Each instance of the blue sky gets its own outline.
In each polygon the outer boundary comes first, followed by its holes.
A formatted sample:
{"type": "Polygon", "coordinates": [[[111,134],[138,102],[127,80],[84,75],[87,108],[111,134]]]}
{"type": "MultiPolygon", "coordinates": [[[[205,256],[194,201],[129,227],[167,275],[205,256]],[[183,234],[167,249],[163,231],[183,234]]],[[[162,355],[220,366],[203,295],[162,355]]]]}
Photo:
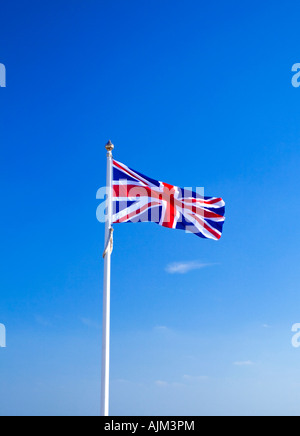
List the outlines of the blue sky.
{"type": "Polygon", "coordinates": [[[179,186],[204,186],[207,195],[222,196],[226,202],[226,218],[222,240],[215,242],[150,224],[120,225],[115,228],[111,306],[111,389],[110,410],[112,415],[189,415],[272,414],[298,415],[300,411],[300,351],[291,346],[292,324],[300,322],[298,201],[300,154],[300,91],[291,85],[293,63],[300,62],[298,22],[300,2],[217,1],[209,3],[197,0],[107,1],[5,1],[0,8],[0,62],[6,65],[8,87],[0,89],[1,169],[1,232],[0,320],[7,328],[7,348],[0,350],[0,415],[97,415],[100,409],[101,334],[104,226],[96,221],[96,191],[105,184],[105,142],[110,138],[115,144],[114,158],[149,176],[179,186]],[[174,264],[180,265],[181,274],[174,272],[174,264]]]}

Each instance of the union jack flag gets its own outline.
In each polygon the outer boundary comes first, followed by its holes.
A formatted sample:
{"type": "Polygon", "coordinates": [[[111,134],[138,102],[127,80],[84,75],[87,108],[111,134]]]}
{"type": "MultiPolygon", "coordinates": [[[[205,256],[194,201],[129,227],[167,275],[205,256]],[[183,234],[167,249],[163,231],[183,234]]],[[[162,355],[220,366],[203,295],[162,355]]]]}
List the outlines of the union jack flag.
{"type": "Polygon", "coordinates": [[[119,162],[113,160],[113,223],[148,222],[153,222],[165,227],[175,229],[181,229],[193,233],[202,238],[208,238],[216,240],[220,239],[224,222],[225,204],[221,198],[211,197],[206,197],[196,192],[178,187],[154,180],[134,170],[119,162]]]}

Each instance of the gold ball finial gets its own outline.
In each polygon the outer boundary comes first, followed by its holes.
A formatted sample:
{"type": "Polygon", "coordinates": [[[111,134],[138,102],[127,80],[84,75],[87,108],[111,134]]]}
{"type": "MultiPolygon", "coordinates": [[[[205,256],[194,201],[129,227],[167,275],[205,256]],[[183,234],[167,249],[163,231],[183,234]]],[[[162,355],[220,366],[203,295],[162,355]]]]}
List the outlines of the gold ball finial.
{"type": "Polygon", "coordinates": [[[114,146],[111,141],[112,140],[109,140],[105,147],[108,152],[112,152],[114,148],[114,146]]]}

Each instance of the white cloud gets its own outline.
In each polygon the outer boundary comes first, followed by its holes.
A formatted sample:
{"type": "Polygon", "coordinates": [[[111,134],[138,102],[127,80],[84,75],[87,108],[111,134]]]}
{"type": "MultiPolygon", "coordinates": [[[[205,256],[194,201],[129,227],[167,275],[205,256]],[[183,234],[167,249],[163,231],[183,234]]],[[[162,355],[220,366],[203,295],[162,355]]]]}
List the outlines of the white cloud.
{"type": "Polygon", "coordinates": [[[122,384],[126,384],[131,383],[129,380],[120,378],[118,379],[114,379],[113,382],[122,384]]]}
{"type": "Polygon", "coordinates": [[[50,321],[39,315],[36,315],[35,318],[36,322],[42,326],[46,327],[50,327],[51,325],[50,321]]]}
{"type": "Polygon", "coordinates": [[[253,362],[249,360],[247,361],[238,361],[233,363],[234,365],[239,366],[250,366],[254,365],[254,362],[253,362]]]}
{"type": "Polygon", "coordinates": [[[203,263],[198,261],[190,261],[188,262],[178,262],[170,263],[166,268],[166,272],[170,274],[185,274],[193,270],[196,270],[201,269],[214,264],[203,263]]]}
{"type": "Polygon", "coordinates": [[[158,325],[153,328],[153,331],[158,334],[168,334],[172,333],[172,331],[169,327],[162,325],[158,325]]]}
{"type": "Polygon", "coordinates": [[[166,381],[158,380],[156,381],[155,382],[155,383],[157,386],[164,387],[168,385],[168,383],[166,381]]]}
{"type": "Polygon", "coordinates": [[[155,383],[156,386],[164,388],[166,387],[171,388],[181,388],[187,386],[183,383],[179,382],[169,382],[161,380],[156,380],[155,383]]]}
{"type": "Polygon", "coordinates": [[[208,376],[197,376],[185,375],[184,374],[183,379],[189,382],[202,382],[208,380],[208,376]]]}
{"type": "Polygon", "coordinates": [[[97,329],[100,329],[101,328],[99,324],[88,318],[81,317],[80,320],[85,326],[97,329]]]}
{"type": "Polygon", "coordinates": [[[168,327],[167,327],[163,325],[158,325],[154,327],[154,329],[160,331],[164,331],[169,330],[168,327]]]}

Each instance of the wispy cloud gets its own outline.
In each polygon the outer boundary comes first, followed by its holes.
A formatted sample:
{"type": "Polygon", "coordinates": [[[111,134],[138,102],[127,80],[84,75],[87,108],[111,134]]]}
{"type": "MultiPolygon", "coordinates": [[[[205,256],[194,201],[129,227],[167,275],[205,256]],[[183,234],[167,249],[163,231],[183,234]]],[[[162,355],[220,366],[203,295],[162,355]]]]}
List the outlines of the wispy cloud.
{"type": "Polygon", "coordinates": [[[155,380],[155,385],[162,388],[167,387],[186,387],[192,384],[201,383],[209,380],[209,377],[205,376],[201,376],[183,375],[182,380],[176,381],[175,381],[155,380]]]}
{"type": "Polygon", "coordinates": [[[169,332],[172,330],[166,326],[162,325],[158,325],[154,327],[154,331],[159,332],[169,332]]]}
{"type": "Polygon", "coordinates": [[[165,269],[167,273],[172,274],[185,274],[191,271],[201,269],[215,264],[210,263],[204,263],[197,261],[191,261],[187,262],[174,262],[167,265],[166,269],[165,269]]]}
{"type": "Polygon", "coordinates": [[[186,375],[186,373],[183,377],[184,380],[188,382],[201,382],[206,381],[208,380],[208,376],[198,376],[186,375]]]}
{"type": "Polygon", "coordinates": [[[88,327],[94,328],[99,330],[101,328],[100,324],[88,318],[81,317],[80,320],[82,323],[83,324],[88,327]]]}
{"type": "Polygon", "coordinates": [[[156,387],[157,386],[163,387],[168,386],[168,382],[160,380],[156,380],[155,383],[156,387]]]}
{"type": "Polygon", "coordinates": [[[51,322],[47,319],[39,315],[36,315],[35,317],[35,321],[40,325],[44,327],[49,327],[51,326],[51,322]]]}
{"type": "Polygon", "coordinates": [[[115,379],[111,380],[115,383],[126,384],[132,383],[127,379],[117,378],[119,379],[115,379]]]}
{"type": "Polygon", "coordinates": [[[234,365],[239,366],[250,366],[254,365],[254,362],[253,362],[249,360],[247,361],[238,361],[233,363],[234,365]]]}
{"type": "Polygon", "coordinates": [[[156,380],[155,383],[156,386],[164,388],[164,387],[181,388],[187,386],[183,383],[179,382],[169,382],[161,380],[156,380]]]}

